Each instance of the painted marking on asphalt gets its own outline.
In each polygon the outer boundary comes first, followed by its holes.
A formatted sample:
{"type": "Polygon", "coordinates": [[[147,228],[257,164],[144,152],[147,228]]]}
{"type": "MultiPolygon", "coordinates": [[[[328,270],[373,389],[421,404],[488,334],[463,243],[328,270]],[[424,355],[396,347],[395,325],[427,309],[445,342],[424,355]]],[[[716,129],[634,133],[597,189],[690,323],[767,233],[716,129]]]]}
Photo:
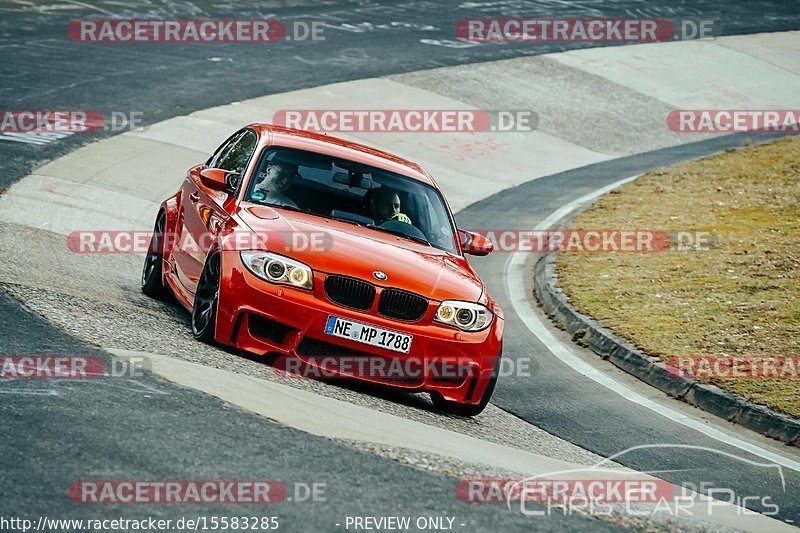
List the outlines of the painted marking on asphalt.
{"type": "Polygon", "coordinates": [[[48,144],[70,136],[74,134],[73,132],[2,132],[0,135],[0,141],[5,141],[22,143],[39,145],[48,144]]]}
{"type": "MultiPolygon", "coordinates": [[[[679,412],[667,406],[646,398],[629,387],[617,381],[572,353],[571,348],[553,335],[539,318],[524,291],[519,291],[519,287],[524,287],[524,264],[529,252],[517,252],[510,255],[505,267],[506,283],[506,292],[514,310],[526,326],[547,348],[551,353],[574,370],[609,389],[623,397],[675,422],[700,432],[713,439],[732,446],[791,469],[800,472],[800,463],[758,446],[747,442],[729,433],[710,426],[706,423],[679,412]]],[[[536,226],[534,230],[546,230],[568,214],[616,188],[637,178],[638,175],[618,181],[579,198],[555,211],[536,226]]]]}
{"type": "Polygon", "coordinates": [[[76,6],[98,11],[105,14],[109,16],[114,16],[116,15],[112,12],[104,9],[93,5],[75,0],[62,0],[65,2],[76,6]]]}
{"type": "Polygon", "coordinates": [[[42,389],[22,390],[18,389],[6,390],[0,389],[0,394],[26,395],[45,396],[58,396],[59,392],[55,390],[49,389],[42,389]]]}
{"type": "MultiPolygon", "coordinates": [[[[50,396],[57,396],[65,392],[71,392],[76,389],[75,385],[103,386],[140,394],[146,397],[152,395],[169,395],[170,393],[143,382],[132,379],[119,380],[97,379],[72,379],[60,381],[51,381],[50,384],[55,388],[43,389],[17,388],[6,388],[0,387],[0,394],[25,395],[50,396]]],[[[20,383],[24,380],[10,379],[8,384],[15,383],[20,383]]]]}

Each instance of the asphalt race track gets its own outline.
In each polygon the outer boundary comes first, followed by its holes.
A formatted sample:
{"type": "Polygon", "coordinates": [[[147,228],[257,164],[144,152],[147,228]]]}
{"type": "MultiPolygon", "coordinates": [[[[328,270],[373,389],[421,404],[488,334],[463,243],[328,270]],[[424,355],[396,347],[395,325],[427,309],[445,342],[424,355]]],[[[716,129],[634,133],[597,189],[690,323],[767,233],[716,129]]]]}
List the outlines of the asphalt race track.
{"type": "MultiPolygon", "coordinates": [[[[94,1],[56,3],[12,1],[0,5],[0,42],[4,61],[0,64],[1,96],[7,109],[41,108],[45,109],[86,107],[104,113],[133,110],[142,113],[143,126],[203,108],[253,97],[355,79],[534,54],[541,54],[582,46],[578,44],[543,43],[534,48],[514,43],[492,46],[463,46],[452,38],[457,21],[469,17],[524,16],[532,11],[557,9],[556,17],[653,17],[721,20],[724,35],[790,30],[800,27],[800,15],[792,2],[708,2],[676,1],[662,7],[635,1],[604,2],[590,1],[574,2],[568,7],[543,1],[464,3],[455,8],[448,2],[255,2],[236,0],[219,4],[212,1],[181,2],[133,1],[123,2],[94,1]],[[69,41],[65,30],[71,19],[102,18],[114,15],[123,18],[151,17],[174,18],[271,18],[325,21],[326,41],[321,47],[312,42],[286,43],[253,53],[254,45],[223,43],[210,47],[186,45],[112,46],[87,46],[69,41]],[[754,16],[769,12],[770,17],[754,16]]],[[[75,136],[42,146],[4,140],[0,146],[3,165],[0,189],[24,175],[38,162],[51,159],[93,138],[75,136]]]]}
{"type": "MultiPolygon", "coordinates": [[[[293,531],[339,531],[351,516],[454,517],[453,529],[463,531],[545,530],[588,531],[646,527],[647,521],[617,515],[608,519],[576,514],[532,518],[498,504],[466,504],[454,496],[457,479],[508,473],[492,461],[493,469],[392,446],[311,431],[173,380],[149,372],[129,379],[0,383],[0,516],[76,518],[236,516],[280,516],[281,528],[293,531]],[[80,479],[278,479],[289,489],[288,499],[275,505],[93,506],[75,504],[67,495],[67,486],[80,479]],[[316,501],[291,501],[303,487],[322,480],[325,494],[316,501]]],[[[138,112],[144,126],[232,102],[349,81],[585,48],[577,43],[464,45],[452,36],[457,21],[470,17],[513,17],[544,13],[553,17],[712,19],[721,21],[722,35],[740,35],[800,29],[800,12],[793,2],[672,2],[666,7],[636,1],[384,2],[266,2],[201,0],[193,2],[119,1],[54,2],[18,0],[0,4],[1,94],[4,109],[93,109],[105,114],[138,112]],[[270,18],[324,22],[325,43],[235,44],[86,45],[69,41],[66,30],[70,19],[121,18],[270,18]]],[[[800,453],[726,423],[723,442],[682,421],[687,417],[717,429],[722,422],[663,396],[589,354],[581,355],[590,365],[678,415],[663,417],[560,362],[515,312],[508,289],[509,255],[496,253],[473,263],[506,314],[505,358],[531,358],[531,376],[500,379],[489,411],[472,421],[437,414],[425,398],[404,396],[353,384],[294,383],[298,391],[487,442],[585,466],[630,448],[667,442],[674,447],[636,449],[615,459],[616,464],[707,493],[709,487],[729,487],[739,494],[767,495],[781,510],[772,518],[790,525],[800,521],[800,453]],[[779,477],[760,451],[786,458],[779,477]],[[684,444],[708,449],[707,453],[681,453],[684,444]]],[[[80,275],[81,264],[55,248],[64,238],[32,231],[3,237],[6,271],[22,272],[51,248],[56,271],[42,275],[54,290],[0,278],[0,343],[3,355],[65,353],[95,355],[110,362],[110,347],[173,355],[182,362],[232,370],[236,378],[277,381],[264,361],[196,344],[188,333],[188,316],[177,305],[151,302],[137,293],[139,257],[110,258],[80,275]]],[[[566,204],[610,184],[645,171],[770,138],[738,135],[714,138],[610,159],[526,181],[470,204],[456,214],[460,227],[476,228],[502,227],[531,229],[566,204]]],[[[46,163],[117,132],[107,131],[76,135],[0,134],[0,192],[46,163]]],[[[675,519],[652,527],[723,531],[720,524],[675,519]]],[[[760,510],[760,500],[731,503],[760,510]]],[[[340,107],[358,108],[358,101],[344,101],[340,107]]],[[[563,333],[548,327],[552,334],[568,343],[563,333]]],[[[17,228],[0,221],[2,232],[17,228]]],[[[533,256],[524,262],[530,273],[533,256]]]]}

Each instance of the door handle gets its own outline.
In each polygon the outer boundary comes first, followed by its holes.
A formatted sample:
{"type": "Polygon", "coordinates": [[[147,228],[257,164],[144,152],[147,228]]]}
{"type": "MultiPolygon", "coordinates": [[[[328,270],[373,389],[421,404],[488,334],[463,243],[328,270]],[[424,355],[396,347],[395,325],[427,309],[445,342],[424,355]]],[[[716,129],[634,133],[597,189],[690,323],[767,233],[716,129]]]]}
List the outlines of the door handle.
{"type": "Polygon", "coordinates": [[[199,192],[194,192],[190,194],[189,198],[191,202],[192,203],[196,203],[199,199],[199,192]]]}

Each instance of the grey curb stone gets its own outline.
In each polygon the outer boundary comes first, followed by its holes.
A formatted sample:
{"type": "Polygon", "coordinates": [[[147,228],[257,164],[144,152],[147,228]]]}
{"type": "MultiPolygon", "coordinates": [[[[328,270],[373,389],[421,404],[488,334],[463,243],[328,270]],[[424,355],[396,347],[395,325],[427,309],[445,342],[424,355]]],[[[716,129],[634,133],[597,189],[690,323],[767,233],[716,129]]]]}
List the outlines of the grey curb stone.
{"type": "Polygon", "coordinates": [[[779,413],[763,406],[751,403],[736,395],[709,384],[699,383],[695,380],[670,373],[666,366],[656,358],[648,356],[626,341],[610,332],[593,319],[580,313],[571,306],[557,285],[554,265],[557,254],[547,254],[539,257],[535,266],[534,285],[535,296],[548,316],[563,323],[570,335],[583,328],[586,332],[583,338],[590,349],[605,359],[652,386],[672,396],[731,422],[737,423],[754,431],[800,448],[800,421],[790,416],[779,413]]]}

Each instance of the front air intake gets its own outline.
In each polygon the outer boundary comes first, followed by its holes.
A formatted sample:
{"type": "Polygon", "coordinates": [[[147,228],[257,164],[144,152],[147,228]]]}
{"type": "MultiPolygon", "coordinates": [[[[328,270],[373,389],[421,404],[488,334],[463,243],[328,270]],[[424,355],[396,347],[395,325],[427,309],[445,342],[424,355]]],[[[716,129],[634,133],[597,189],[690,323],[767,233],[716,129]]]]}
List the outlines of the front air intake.
{"type": "Polygon", "coordinates": [[[378,307],[379,313],[384,316],[405,321],[415,321],[420,319],[426,312],[428,305],[428,301],[424,298],[412,293],[396,289],[387,289],[382,291],[378,307]]]}
{"type": "Polygon", "coordinates": [[[375,290],[374,286],[366,282],[353,278],[335,275],[331,275],[326,278],[324,285],[326,295],[329,300],[342,306],[362,311],[370,309],[375,296],[375,290]]]}

